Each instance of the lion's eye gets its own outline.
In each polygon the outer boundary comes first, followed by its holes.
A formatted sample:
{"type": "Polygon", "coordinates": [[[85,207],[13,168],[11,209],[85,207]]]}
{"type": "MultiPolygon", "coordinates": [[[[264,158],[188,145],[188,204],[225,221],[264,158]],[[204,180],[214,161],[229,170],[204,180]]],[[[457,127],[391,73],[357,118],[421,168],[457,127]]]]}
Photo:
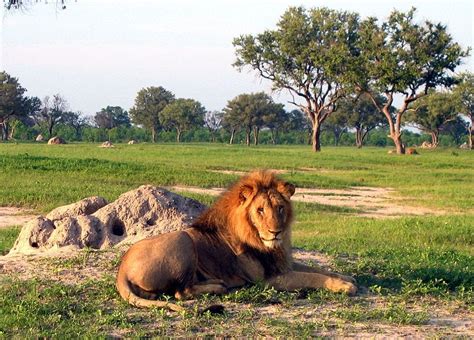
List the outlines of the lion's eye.
{"type": "Polygon", "coordinates": [[[257,209],[257,212],[262,215],[263,215],[264,211],[264,209],[265,208],[261,207],[257,209]]]}

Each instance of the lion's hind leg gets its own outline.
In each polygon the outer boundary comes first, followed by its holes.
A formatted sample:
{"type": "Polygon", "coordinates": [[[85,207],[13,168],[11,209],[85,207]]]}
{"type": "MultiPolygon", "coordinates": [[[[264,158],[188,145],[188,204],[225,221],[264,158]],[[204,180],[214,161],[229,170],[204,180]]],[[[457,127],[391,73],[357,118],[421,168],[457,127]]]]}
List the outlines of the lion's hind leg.
{"type": "Polygon", "coordinates": [[[219,295],[227,292],[227,288],[222,280],[216,279],[212,279],[200,282],[199,282],[190,287],[185,288],[183,291],[179,291],[175,293],[175,298],[180,299],[187,299],[195,297],[204,294],[215,294],[219,295]]]}

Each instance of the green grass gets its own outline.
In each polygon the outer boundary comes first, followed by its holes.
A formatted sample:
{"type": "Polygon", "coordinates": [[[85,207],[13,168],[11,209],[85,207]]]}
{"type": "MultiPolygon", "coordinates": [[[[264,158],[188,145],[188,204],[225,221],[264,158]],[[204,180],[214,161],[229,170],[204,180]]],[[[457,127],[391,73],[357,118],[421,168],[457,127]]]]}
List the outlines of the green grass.
{"type": "Polygon", "coordinates": [[[16,239],[17,238],[21,228],[20,226],[14,226],[12,227],[7,228],[3,229],[0,229],[0,256],[5,254],[8,253],[9,249],[11,249],[16,239]]]}
{"type": "MultiPolygon", "coordinates": [[[[456,310],[473,312],[471,303],[474,298],[474,182],[474,154],[468,151],[447,149],[421,150],[418,156],[387,155],[385,149],[325,148],[321,154],[312,154],[308,147],[290,146],[266,146],[252,147],[199,144],[133,145],[119,145],[113,149],[102,149],[90,144],[74,144],[59,146],[24,144],[0,144],[0,205],[17,205],[45,212],[88,196],[101,195],[111,201],[124,192],[143,184],[166,185],[191,185],[205,187],[226,187],[239,176],[214,172],[214,170],[234,170],[245,171],[257,168],[287,169],[283,177],[302,187],[344,188],[354,186],[393,187],[404,204],[429,207],[450,212],[441,216],[424,216],[375,219],[357,216],[358,210],[325,205],[295,202],[294,246],[310,250],[317,250],[333,256],[333,269],[355,276],[359,283],[383,304],[374,306],[366,294],[353,298],[324,291],[292,292],[283,293],[261,285],[243,288],[221,297],[205,296],[197,300],[196,306],[184,315],[174,315],[158,310],[138,310],[123,303],[115,291],[113,278],[81,282],[71,285],[45,280],[22,280],[7,276],[0,285],[0,337],[70,337],[93,337],[109,335],[142,336],[198,335],[269,336],[312,336],[325,333],[342,334],[352,322],[371,324],[408,325],[425,324],[435,307],[445,309],[454,304],[456,310]],[[302,300],[319,309],[318,318],[301,322],[279,316],[265,316],[253,311],[253,307],[278,306],[285,311],[297,311],[302,300]],[[219,316],[198,314],[198,309],[211,303],[242,304],[251,306],[219,316]],[[304,171],[300,168],[311,168],[315,171],[304,171]]],[[[84,268],[94,261],[95,252],[85,252],[76,258],[51,264],[62,269],[84,268]]],[[[0,229],[0,254],[5,254],[12,245],[19,231],[18,227],[0,229]]],[[[215,198],[206,195],[182,193],[210,205],[215,198]]],[[[118,257],[107,268],[116,268],[118,257]]]]}
{"type": "Polygon", "coordinates": [[[313,154],[307,146],[267,146],[251,147],[210,144],[160,144],[117,145],[114,149],[103,149],[91,144],[74,144],[54,146],[30,144],[0,144],[0,176],[8,178],[0,188],[0,205],[14,204],[46,211],[58,205],[68,203],[89,195],[101,195],[112,200],[121,193],[142,184],[169,185],[181,184],[208,187],[216,186],[223,187],[235,180],[237,176],[212,172],[208,170],[237,170],[246,171],[257,168],[285,169],[289,171],[284,177],[303,187],[320,187],[341,188],[353,186],[392,186],[411,204],[459,210],[471,210],[474,205],[474,182],[472,178],[474,171],[473,154],[467,150],[440,149],[435,151],[420,150],[421,154],[416,156],[386,155],[386,149],[376,148],[326,148],[319,154],[313,154]],[[310,168],[318,170],[311,172],[300,172],[298,168],[310,168]]]}

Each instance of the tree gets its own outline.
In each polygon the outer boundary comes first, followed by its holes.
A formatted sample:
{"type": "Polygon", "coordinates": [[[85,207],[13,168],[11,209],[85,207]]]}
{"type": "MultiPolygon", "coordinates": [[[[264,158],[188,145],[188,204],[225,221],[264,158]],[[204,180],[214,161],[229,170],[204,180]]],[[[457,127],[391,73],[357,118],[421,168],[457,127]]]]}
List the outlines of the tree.
{"type": "Polygon", "coordinates": [[[473,150],[474,148],[474,74],[471,72],[465,72],[460,75],[458,79],[459,83],[454,90],[454,94],[455,94],[459,112],[471,122],[467,127],[468,135],[468,144],[470,149],[473,150]]]}
{"type": "Polygon", "coordinates": [[[148,87],[139,91],[135,100],[135,105],[130,110],[130,115],[134,123],[151,130],[152,137],[152,141],[156,143],[156,137],[157,133],[161,127],[159,114],[169,103],[173,102],[175,98],[173,93],[160,86],[158,87],[148,87]]]}
{"type": "Polygon", "coordinates": [[[53,134],[54,127],[63,120],[69,106],[65,98],[59,94],[55,94],[52,98],[48,96],[45,97],[42,102],[42,107],[35,119],[39,125],[44,125],[48,132],[48,138],[52,138],[53,134]]]}
{"type": "Polygon", "coordinates": [[[216,141],[216,134],[218,130],[222,127],[221,123],[222,119],[222,112],[216,111],[206,111],[204,118],[204,123],[207,128],[209,132],[211,137],[211,141],[214,142],[216,141]]]}
{"type": "Polygon", "coordinates": [[[269,103],[267,107],[262,116],[263,125],[270,130],[271,134],[271,138],[272,144],[277,144],[277,139],[278,131],[282,129],[284,125],[288,118],[287,112],[285,110],[283,104],[277,103],[269,103]]]}
{"type": "Polygon", "coordinates": [[[181,140],[181,136],[183,132],[191,129],[194,127],[202,127],[204,123],[205,108],[198,101],[191,99],[184,99],[180,98],[167,105],[160,113],[160,123],[167,128],[172,128],[176,130],[178,144],[181,140]]]}
{"type": "Polygon", "coordinates": [[[365,71],[360,73],[361,77],[357,88],[368,93],[374,105],[386,118],[389,128],[389,136],[394,142],[398,154],[403,154],[405,150],[401,137],[402,133],[401,129],[403,116],[413,102],[426,95],[429,89],[439,86],[452,86],[455,80],[451,73],[461,63],[461,59],[469,54],[469,50],[464,51],[459,44],[454,42],[445,25],[425,21],[422,25],[414,22],[415,7],[405,13],[395,10],[391,13],[387,21],[378,26],[377,18],[369,18],[361,24],[360,34],[361,68],[365,71]],[[402,104],[394,114],[389,113],[396,94],[402,96],[402,104]],[[383,105],[377,104],[375,95],[379,93],[383,94],[386,100],[383,105]]]}
{"type": "MultiPolygon", "coordinates": [[[[271,109],[271,105],[274,104],[271,98],[263,92],[258,93],[242,94],[229,101],[224,111],[224,120],[232,126],[233,132],[237,129],[236,126],[243,128],[246,136],[246,145],[249,147],[252,131],[254,135],[254,144],[257,145],[259,138],[259,132],[263,125],[263,116],[271,109]]],[[[233,136],[231,136],[231,141],[233,140],[233,136]]]]}
{"type": "Polygon", "coordinates": [[[312,125],[312,149],[316,152],[321,151],[320,138],[321,126],[324,122],[335,109],[337,101],[343,96],[345,85],[356,76],[351,75],[359,69],[355,59],[359,53],[356,47],[359,22],[358,14],[342,11],[338,11],[325,8],[315,8],[307,11],[301,7],[290,7],[283,15],[277,25],[277,30],[268,30],[255,36],[245,35],[236,38],[233,43],[236,48],[237,61],[233,65],[241,70],[246,66],[256,70],[260,77],[272,81],[274,90],[288,90],[292,95],[300,98],[304,104],[297,103],[295,97],[292,103],[300,108],[308,117],[312,125]]]}
{"type": "Polygon", "coordinates": [[[94,117],[95,124],[100,128],[107,130],[109,135],[108,138],[110,141],[110,130],[114,128],[122,126],[127,127],[131,126],[129,117],[128,112],[119,106],[107,106],[106,108],[102,108],[101,111],[97,112],[94,117]]]}
{"type": "MultiPolygon", "coordinates": [[[[335,115],[341,115],[346,117],[345,122],[347,128],[355,129],[356,147],[361,148],[369,132],[380,126],[384,126],[385,119],[378,111],[367,94],[363,93],[359,96],[355,97],[349,97],[342,99],[335,115]]],[[[378,105],[384,105],[385,99],[379,95],[374,95],[375,99],[378,105]]],[[[393,107],[389,109],[393,113],[393,107]]]]}
{"type": "Polygon", "coordinates": [[[466,131],[470,132],[469,131],[471,125],[464,119],[459,115],[455,117],[455,119],[448,122],[441,127],[440,131],[442,134],[449,135],[452,139],[456,145],[461,145],[466,135],[466,131]]]}
{"type": "Polygon", "coordinates": [[[436,148],[439,144],[439,135],[443,127],[449,122],[455,120],[457,115],[456,106],[452,93],[431,91],[428,95],[419,99],[414,106],[413,109],[408,111],[406,118],[407,122],[413,123],[420,130],[431,135],[432,140],[431,145],[436,148]]]}
{"type": "Polygon", "coordinates": [[[341,111],[338,109],[334,112],[327,118],[325,126],[324,125],[323,130],[331,131],[334,136],[334,145],[337,146],[342,135],[347,132],[347,116],[341,111]]]}
{"type": "Polygon", "coordinates": [[[0,133],[2,141],[10,138],[9,127],[9,121],[24,114],[25,103],[23,95],[26,90],[20,85],[17,78],[11,77],[8,73],[4,72],[0,72],[0,133]]]}
{"type": "Polygon", "coordinates": [[[230,101],[229,100],[227,107],[223,109],[223,110],[220,115],[221,117],[221,121],[222,127],[230,133],[229,144],[231,145],[234,143],[235,135],[241,128],[241,124],[239,116],[237,110],[232,109],[229,105],[230,101]]]}
{"type": "Polygon", "coordinates": [[[81,130],[86,126],[88,126],[88,119],[84,116],[82,112],[79,111],[75,112],[69,111],[64,113],[63,118],[63,123],[73,128],[77,139],[80,139],[81,135],[81,130]]]}

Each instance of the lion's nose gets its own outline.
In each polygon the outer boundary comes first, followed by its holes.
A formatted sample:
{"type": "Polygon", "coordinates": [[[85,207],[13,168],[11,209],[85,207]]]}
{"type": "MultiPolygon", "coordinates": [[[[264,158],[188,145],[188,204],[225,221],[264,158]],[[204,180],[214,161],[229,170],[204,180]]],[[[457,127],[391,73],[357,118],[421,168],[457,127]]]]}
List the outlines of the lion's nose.
{"type": "Polygon", "coordinates": [[[267,230],[272,234],[273,234],[275,238],[283,231],[280,230],[275,230],[277,231],[273,230],[267,230]]]}

